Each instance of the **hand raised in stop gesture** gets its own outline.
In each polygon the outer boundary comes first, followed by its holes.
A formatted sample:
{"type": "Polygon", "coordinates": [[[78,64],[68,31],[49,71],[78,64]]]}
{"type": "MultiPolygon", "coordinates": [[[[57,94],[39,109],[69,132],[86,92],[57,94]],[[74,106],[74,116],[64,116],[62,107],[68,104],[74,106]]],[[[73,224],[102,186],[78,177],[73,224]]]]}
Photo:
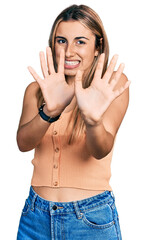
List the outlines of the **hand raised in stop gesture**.
{"type": "Polygon", "coordinates": [[[70,84],[70,85],[66,82],[64,72],[65,51],[61,48],[60,57],[57,73],[54,67],[52,53],[50,47],[46,47],[46,54],[47,62],[46,64],[45,56],[43,52],[40,52],[40,59],[41,67],[44,78],[43,80],[35,71],[32,67],[28,67],[29,70],[33,77],[38,83],[41,89],[47,108],[47,109],[51,116],[56,116],[60,114],[66,107],[71,101],[74,95],[74,84],[70,84]]]}
{"type": "Polygon", "coordinates": [[[101,119],[103,115],[113,101],[120,95],[125,91],[125,89],[129,87],[131,81],[127,81],[124,86],[116,90],[115,87],[123,72],[124,68],[124,64],[120,64],[117,71],[116,72],[114,79],[110,80],[117,62],[118,56],[114,55],[103,77],[101,77],[103,69],[105,55],[104,53],[100,55],[95,73],[94,77],[89,87],[85,89],[83,89],[82,84],[82,78],[83,72],[79,70],[78,71],[76,75],[75,82],[75,93],[78,105],[80,109],[86,124],[93,125],[97,125],[97,124],[101,119]]]}

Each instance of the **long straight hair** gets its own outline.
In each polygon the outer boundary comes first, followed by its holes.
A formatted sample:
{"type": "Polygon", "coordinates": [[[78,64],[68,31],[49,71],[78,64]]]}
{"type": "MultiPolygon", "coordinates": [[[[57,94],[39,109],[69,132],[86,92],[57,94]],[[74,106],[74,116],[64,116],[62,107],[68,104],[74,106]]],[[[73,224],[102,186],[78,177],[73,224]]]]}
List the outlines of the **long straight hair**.
{"type": "MultiPolygon", "coordinates": [[[[83,86],[83,88],[85,88],[89,87],[93,79],[99,57],[101,53],[105,53],[105,58],[102,75],[103,76],[107,68],[108,61],[109,55],[109,46],[107,36],[102,22],[100,18],[96,12],[89,7],[85,5],[77,5],[73,4],[75,5],[70,6],[62,11],[57,17],[54,22],[51,30],[49,40],[48,42],[53,54],[53,60],[55,69],[57,72],[57,65],[55,57],[55,41],[56,31],[60,22],[65,21],[69,21],[71,20],[78,21],[92,31],[92,32],[95,36],[95,49],[98,50],[98,56],[95,56],[90,69],[88,72],[84,73],[84,78],[82,82],[83,86]]],[[[73,129],[70,132],[69,136],[68,143],[71,144],[78,138],[83,137],[83,135],[85,131],[85,125],[80,113],[80,111],[77,105],[76,105],[71,115],[71,117],[68,126],[68,128],[70,124],[70,129],[73,129]]],[[[38,105],[42,100],[43,102],[43,97],[40,91],[38,93],[38,105]]]]}

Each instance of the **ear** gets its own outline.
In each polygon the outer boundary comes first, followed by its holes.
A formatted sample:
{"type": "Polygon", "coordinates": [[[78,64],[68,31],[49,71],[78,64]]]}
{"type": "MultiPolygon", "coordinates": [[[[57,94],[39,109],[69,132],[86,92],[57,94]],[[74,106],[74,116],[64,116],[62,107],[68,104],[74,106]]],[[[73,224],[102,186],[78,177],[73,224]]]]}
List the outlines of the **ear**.
{"type": "Polygon", "coordinates": [[[94,56],[98,56],[99,51],[97,50],[95,50],[95,52],[94,56]]]}

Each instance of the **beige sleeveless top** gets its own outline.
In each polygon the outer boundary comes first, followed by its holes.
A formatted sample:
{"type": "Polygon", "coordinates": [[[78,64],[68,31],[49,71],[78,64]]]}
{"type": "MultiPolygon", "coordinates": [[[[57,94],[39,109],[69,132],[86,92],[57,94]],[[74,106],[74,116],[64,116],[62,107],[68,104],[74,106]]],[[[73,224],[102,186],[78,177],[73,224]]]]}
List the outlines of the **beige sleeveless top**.
{"type": "Polygon", "coordinates": [[[90,190],[107,190],[111,191],[112,189],[109,183],[111,175],[111,168],[112,150],[107,156],[100,160],[93,157],[89,152],[86,145],[85,138],[86,137],[70,146],[67,142],[66,133],[67,122],[68,123],[71,111],[67,113],[63,113],[59,119],[59,120],[51,124],[43,138],[40,144],[36,147],[35,152],[34,158],[32,161],[34,168],[31,184],[33,186],[47,186],[56,188],[63,187],[78,188],[90,190]]]}

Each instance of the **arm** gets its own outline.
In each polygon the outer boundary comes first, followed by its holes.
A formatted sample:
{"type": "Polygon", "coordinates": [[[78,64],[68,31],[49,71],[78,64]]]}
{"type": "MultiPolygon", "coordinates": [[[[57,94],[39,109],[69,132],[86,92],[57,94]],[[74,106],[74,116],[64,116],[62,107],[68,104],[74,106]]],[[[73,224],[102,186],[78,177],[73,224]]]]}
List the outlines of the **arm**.
{"type": "Polygon", "coordinates": [[[102,121],[97,127],[86,127],[86,144],[88,148],[89,152],[90,150],[91,155],[98,159],[104,158],[111,150],[113,146],[114,142],[114,138],[112,134],[106,130],[105,126],[104,125],[102,121]]]}
{"type": "Polygon", "coordinates": [[[95,158],[100,159],[106,156],[111,150],[113,146],[115,137],[127,109],[129,98],[129,93],[128,88],[130,83],[127,79],[125,75],[123,74],[124,64],[121,64],[115,73],[114,70],[117,60],[118,56],[116,55],[113,57],[107,70],[102,78],[101,77],[104,61],[104,53],[99,58],[98,64],[96,69],[95,74],[90,86],[83,90],[82,83],[82,77],[83,73],[80,71],[77,72],[75,84],[75,91],[78,105],[81,111],[82,116],[86,126],[86,143],[88,148],[90,152],[95,158]]]}
{"type": "MultiPolygon", "coordinates": [[[[50,124],[42,119],[38,113],[37,102],[36,94],[38,89],[39,89],[39,85],[35,82],[32,82],[27,88],[25,92],[23,103],[23,107],[21,116],[17,133],[17,143],[20,150],[21,151],[27,151],[31,150],[37,146],[46,132],[50,124]]],[[[44,109],[44,113],[48,114],[47,110],[45,105],[44,109]]]]}
{"type": "Polygon", "coordinates": [[[60,60],[58,66],[58,70],[56,73],[54,68],[51,49],[48,46],[46,50],[47,60],[47,65],[46,63],[44,53],[40,51],[40,59],[42,71],[44,79],[40,78],[33,68],[29,67],[30,72],[36,81],[36,82],[30,84],[27,88],[25,92],[23,104],[23,108],[21,117],[17,133],[17,140],[18,146],[21,151],[27,151],[31,150],[37,146],[46,132],[50,124],[42,119],[38,113],[36,92],[40,87],[46,104],[43,109],[44,113],[49,116],[54,117],[58,116],[72,100],[74,93],[74,89],[73,84],[69,86],[65,81],[64,70],[64,55],[65,55],[64,51],[61,51],[60,56],[60,60]]]}
{"type": "MultiPolygon", "coordinates": [[[[104,114],[102,120],[95,126],[86,125],[86,143],[88,148],[91,153],[95,158],[100,159],[106,156],[112,149],[114,142],[115,137],[118,130],[125,115],[128,106],[129,100],[129,90],[128,88],[116,99],[115,99],[104,114]]],[[[123,86],[127,82],[127,78],[123,73],[116,87],[116,89],[118,89],[123,86]]]]}

